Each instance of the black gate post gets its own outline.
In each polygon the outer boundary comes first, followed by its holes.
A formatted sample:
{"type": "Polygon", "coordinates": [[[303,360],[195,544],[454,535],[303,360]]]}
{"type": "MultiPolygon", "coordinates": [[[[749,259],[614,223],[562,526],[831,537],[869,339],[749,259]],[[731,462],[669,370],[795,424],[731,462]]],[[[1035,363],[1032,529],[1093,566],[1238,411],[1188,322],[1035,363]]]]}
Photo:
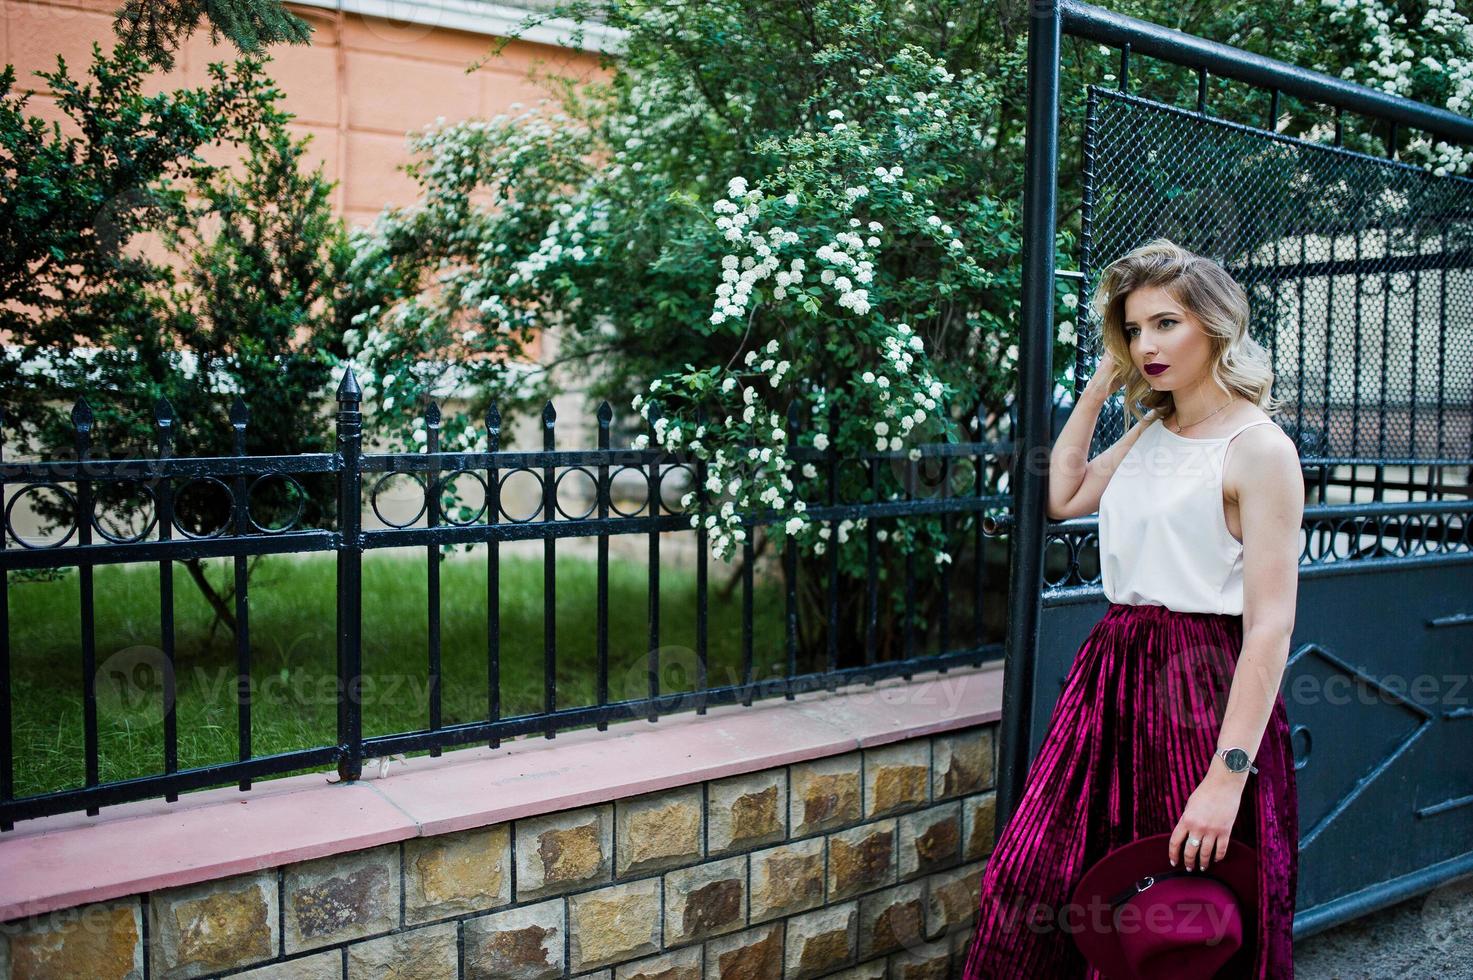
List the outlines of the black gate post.
{"type": "Polygon", "coordinates": [[[1013,512],[1004,689],[1000,730],[997,817],[999,832],[1011,816],[1021,795],[1028,767],[1038,625],[1040,620],[1048,462],[1052,432],[1052,356],[1059,73],[1061,16],[1056,0],[1031,0],[1028,51],[1028,98],[1023,216],[1023,276],[1019,352],[1019,375],[1015,399],[1017,423],[1013,437],[1014,457],[1012,474],[1013,512]]]}
{"type": "Polygon", "coordinates": [[[336,448],[339,459],[338,488],[337,607],[338,735],[338,770],[341,781],[352,781],[360,778],[363,758],[362,735],[361,671],[362,582],[361,487],[362,416],[359,408],[361,392],[350,368],[345,374],[337,392],[338,403],[336,448]]]}

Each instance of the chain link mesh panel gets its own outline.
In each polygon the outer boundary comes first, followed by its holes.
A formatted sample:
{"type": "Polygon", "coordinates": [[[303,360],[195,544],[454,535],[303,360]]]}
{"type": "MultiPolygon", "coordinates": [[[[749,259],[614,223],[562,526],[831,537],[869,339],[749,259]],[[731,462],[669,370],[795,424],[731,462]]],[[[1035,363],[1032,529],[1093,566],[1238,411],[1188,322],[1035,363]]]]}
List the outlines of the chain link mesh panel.
{"type": "MultiPolygon", "coordinates": [[[[1252,335],[1273,353],[1274,393],[1286,403],[1276,420],[1297,443],[1304,459],[1473,460],[1473,182],[1330,146],[1310,143],[1091,85],[1085,132],[1085,225],[1081,262],[1086,275],[1080,334],[1082,364],[1093,365],[1099,355],[1099,326],[1087,302],[1108,262],[1159,235],[1219,262],[1249,292],[1252,335]]],[[[1119,393],[1102,414],[1093,453],[1107,447],[1125,430],[1119,393]]]]}

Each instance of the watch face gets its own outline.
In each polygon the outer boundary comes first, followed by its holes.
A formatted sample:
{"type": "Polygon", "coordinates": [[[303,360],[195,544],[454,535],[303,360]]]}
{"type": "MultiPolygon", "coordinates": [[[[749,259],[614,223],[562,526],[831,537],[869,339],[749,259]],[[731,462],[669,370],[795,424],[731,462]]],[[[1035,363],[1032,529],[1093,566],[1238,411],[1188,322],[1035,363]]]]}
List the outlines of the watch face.
{"type": "Polygon", "coordinates": [[[1226,751],[1224,755],[1224,759],[1229,769],[1236,772],[1246,770],[1249,764],[1249,760],[1245,751],[1240,748],[1233,748],[1226,751]]]}

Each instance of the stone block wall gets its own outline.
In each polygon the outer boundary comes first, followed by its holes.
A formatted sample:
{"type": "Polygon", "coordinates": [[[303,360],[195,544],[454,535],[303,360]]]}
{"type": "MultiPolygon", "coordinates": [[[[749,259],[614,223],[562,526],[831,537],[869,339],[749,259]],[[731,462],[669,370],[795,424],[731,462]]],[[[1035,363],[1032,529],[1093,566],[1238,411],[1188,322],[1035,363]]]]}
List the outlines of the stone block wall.
{"type": "Polygon", "coordinates": [[[436,837],[424,837],[7,923],[0,931],[0,977],[160,980],[229,976],[249,980],[436,980],[549,980],[556,977],[608,980],[786,980],[830,976],[871,980],[938,980],[959,975],[975,917],[980,876],[994,841],[995,725],[984,725],[436,837]]]}

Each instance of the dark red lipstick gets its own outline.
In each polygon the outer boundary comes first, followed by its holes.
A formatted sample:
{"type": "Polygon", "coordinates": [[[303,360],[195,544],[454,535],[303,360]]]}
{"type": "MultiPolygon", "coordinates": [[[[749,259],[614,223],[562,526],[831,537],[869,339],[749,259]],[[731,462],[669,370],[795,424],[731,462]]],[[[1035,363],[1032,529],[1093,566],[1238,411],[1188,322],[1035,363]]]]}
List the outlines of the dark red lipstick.
{"type": "Polygon", "coordinates": [[[1158,375],[1165,371],[1170,366],[1162,363],[1154,363],[1145,365],[1144,370],[1147,374],[1154,376],[1158,375]]]}

